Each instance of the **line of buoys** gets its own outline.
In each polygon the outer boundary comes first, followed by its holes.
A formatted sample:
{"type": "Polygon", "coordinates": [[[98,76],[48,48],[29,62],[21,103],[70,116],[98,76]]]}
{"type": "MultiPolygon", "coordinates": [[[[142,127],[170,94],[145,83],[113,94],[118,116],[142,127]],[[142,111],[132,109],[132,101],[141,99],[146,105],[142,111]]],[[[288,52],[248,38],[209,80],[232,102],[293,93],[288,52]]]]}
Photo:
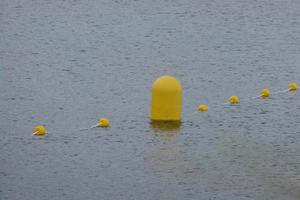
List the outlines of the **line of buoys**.
{"type": "MultiPolygon", "coordinates": [[[[162,76],[156,80],[153,84],[152,89],[151,112],[150,119],[151,119],[151,123],[155,125],[156,122],[160,123],[163,122],[180,122],[181,118],[182,102],[182,87],[179,81],[175,77],[169,76],[162,76]]],[[[100,118],[97,124],[90,127],[91,128],[101,127],[102,128],[106,128],[110,126],[110,121],[106,118],[100,118]]],[[[32,135],[43,136],[47,134],[46,128],[42,125],[36,126],[32,135]]],[[[298,85],[293,82],[288,85],[288,89],[286,90],[271,93],[274,94],[272,95],[290,91],[294,91],[298,90],[298,85]]],[[[260,91],[260,95],[250,99],[260,98],[268,98],[271,94],[270,90],[265,88],[260,91]]],[[[222,104],[223,105],[228,104],[235,105],[241,102],[238,96],[232,96],[228,99],[228,103],[222,104]]],[[[200,104],[198,107],[198,112],[205,112],[208,110],[208,106],[204,104],[200,104]]]]}
{"type": "MultiPolygon", "coordinates": [[[[271,94],[278,94],[287,92],[291,91],[293,92],[299,89],[297,84],[293,82],[288,85],[288,89],[280,91],[274,92],[271,94]]],[[[270,97],[271,93],[269,89],[268,89],[265,88],[260,91],[260,95],[255,97],[250,98],[252,99],[261,98],[265,98],[263,99],[270,97]]],[[[234,105],[240,103],[240,100],[238,96],[231,96],[228,100],[231,105],[234,105]]],[[[208,106],[203,104],[200,104],[198,107],[198,111],[201,112],[206,112],[208,110],[208,106]]],[[[224,105],[229,103],[224,103],[226,104],[221,104],[224,105]]]]}
{"type": "MultiPolygon", "coordinates": [[[[33,132],[32,135],[40,136],[44,136],[48,133],[45,127],[46,126],[40,125],[39,125],[35,127],[33,132]]],[[[100,118],[97,124],[94,125],[90,127],[90,129],[98,127],[104,128],[108,128],[110,125],[109,119],[105,118],[100,118]]],[[[89,130],[87,129],[82,129],[85,130],[89,130]]]]}

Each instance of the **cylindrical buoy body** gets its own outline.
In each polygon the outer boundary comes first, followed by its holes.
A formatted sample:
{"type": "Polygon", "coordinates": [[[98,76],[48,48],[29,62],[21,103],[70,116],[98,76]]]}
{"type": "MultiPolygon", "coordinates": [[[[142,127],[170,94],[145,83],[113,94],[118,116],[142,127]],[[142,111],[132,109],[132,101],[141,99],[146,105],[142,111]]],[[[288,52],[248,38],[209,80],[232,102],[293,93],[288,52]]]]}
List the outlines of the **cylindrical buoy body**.
{"type": "Polygon", "coordinates": [[[175,78],[171,76],[163,76],[159,78],[153,83],[152,90],[151,115],[151,120],[154,121],[180,121],[181,119],[182,105],[182,87],[179,81],[175,78]]]}

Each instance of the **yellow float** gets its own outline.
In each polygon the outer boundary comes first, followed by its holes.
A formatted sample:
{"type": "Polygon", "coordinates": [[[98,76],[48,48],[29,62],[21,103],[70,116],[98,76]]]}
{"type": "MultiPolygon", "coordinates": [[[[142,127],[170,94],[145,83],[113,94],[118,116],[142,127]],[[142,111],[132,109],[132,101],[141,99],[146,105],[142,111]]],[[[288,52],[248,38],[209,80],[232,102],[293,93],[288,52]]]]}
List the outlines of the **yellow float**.
{"type": "Polygon", "coordinates": [[[266,98],[270,96],[270,91],[267,89],[262,89],[260,93],[261,95],[261,97],[266,98]]]}
{"type": "Polygon", "coordinates": [[[44,126],[40,125],[36,126],[32,135],[43,136],[47,134],[46,128],[44,126]]]}
{"type": "Polygon", "coordinates": [[[296,91],[298,89],[298,85],[297,84],[293,82],[294,83],[290,83],[288,86],[289,90],[292,91],[296,91]]]}
{"type": "Polygon", "coordinates": [[[92,128],[100,127],[105,128],[109,127],[110,125],[110,123],[108,119],[106,118],[100,118],[97,124],[91,127],[92,128]]]}
{"type": "Polygon", "coordinates": [[[152,86],[152,90],[151,111],[151,115],[150,117],[152,121],[180,121],[181,119],[182,105],[182,87],[180,83],[175,77],[169,76],[162,76],[155,81],[152,86]]]}
{"type": "Polygon", "coordinates": [[[229,99],[230,104],[235,105],[233,104],[238,104],[240,101],[238,97],[239,96],[231,96],[229,99]]]}
{"type": "Polygon", "coordinates": [[[208,106],[203,104],[202,104],[198,106],[198,110],[201,112],[206,112],[208,110],[208,106]]]}

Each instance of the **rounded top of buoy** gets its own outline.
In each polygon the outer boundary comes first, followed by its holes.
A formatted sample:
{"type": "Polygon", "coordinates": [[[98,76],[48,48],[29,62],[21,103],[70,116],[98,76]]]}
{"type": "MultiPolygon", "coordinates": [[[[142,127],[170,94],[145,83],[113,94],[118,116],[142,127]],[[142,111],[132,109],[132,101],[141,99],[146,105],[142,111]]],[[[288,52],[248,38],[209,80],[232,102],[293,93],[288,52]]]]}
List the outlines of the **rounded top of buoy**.
{"type": "Polygon", "coordinates": [[[106,118],[100,118],[98,123],[99,127],[109,127],[109,123],[110,124],[108,119],[106,118]]]}
{"type": "Polygon", "coordinates": [[[290,91],[295,91],[299,88],[298,87],[297,83],[292,82],[294,83],[289,83],[288,87],[290,91]]]}
{"type": "Polygon", "coordinates": [[[262,89],[260,93],[261,93],[261,97],[266,98],[270,96],[270,91],[267,89],[262,89]]]}
{"type": "Polygon", "coordinates": [[[36,135],[41,136],[46,134],[47,133],[46,129],[43,125],[39,125],[35,127],[33,135],[36,135]]]}
{"type": "Polygon", "coordinates": [[[229,102],[232,104],[238,104],[240,101],[238,97],[239,96],[232,96],[229,98],[229,102]]]}
{"type": "Polygon", "coordinates": [[[166,75],[167,76],[163,76],[155,80],[155,81],[152,86],[153,91],[154,90],[169,91],[181,91],[182,89],[182,87],[180,83],[176,78],[172,76],[166,75]]]}
{"type": "Polygon", "coordinates": [[[208,106],[203,104],[202,104],[198,106],[198,110],[201,112],[206,112],[208,110],[208,106]]]}

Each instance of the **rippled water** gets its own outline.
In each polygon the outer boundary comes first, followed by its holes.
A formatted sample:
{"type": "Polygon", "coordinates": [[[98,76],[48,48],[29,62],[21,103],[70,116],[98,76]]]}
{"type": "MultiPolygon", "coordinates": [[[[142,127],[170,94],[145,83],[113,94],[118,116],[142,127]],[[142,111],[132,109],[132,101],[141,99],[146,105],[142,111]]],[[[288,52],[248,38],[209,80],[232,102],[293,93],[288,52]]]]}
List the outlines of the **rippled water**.
{"type": "Polygon", "coordinates": [[[242,101],[258,94],[259,90],[265,87],[274,91],[286,89],[289,82],[300,82],[300,2],[296,0],[274,1],[173,0],[131,0],[100,1],[56,0],[0,0],[0,7],[0,146],[0,199],[26,199],[30,200],[51,199],[179,199],[226,199],[300,200],[300,92],[277,95],[267,100],[242,101]],[[177,128],[167,127],[163,129],[149,124],[149,110],[151,85],[156,78],[166,74],[176,76],[182,83],[184,90],[183,117],[182,124],[177,128]],[[85,130],[103,116],[111,120],[111,128],[85,130]],[[32,130],[36,124],[45,124],[49,133],[45,138],[31,137],[32,130]],[[232,95],[238,95],[243,103],[237,106],[217,106],[232,95]],[[206,113],[198,113],[194,111],[200,103],[207,103],[211,109],[206,113]]]}

